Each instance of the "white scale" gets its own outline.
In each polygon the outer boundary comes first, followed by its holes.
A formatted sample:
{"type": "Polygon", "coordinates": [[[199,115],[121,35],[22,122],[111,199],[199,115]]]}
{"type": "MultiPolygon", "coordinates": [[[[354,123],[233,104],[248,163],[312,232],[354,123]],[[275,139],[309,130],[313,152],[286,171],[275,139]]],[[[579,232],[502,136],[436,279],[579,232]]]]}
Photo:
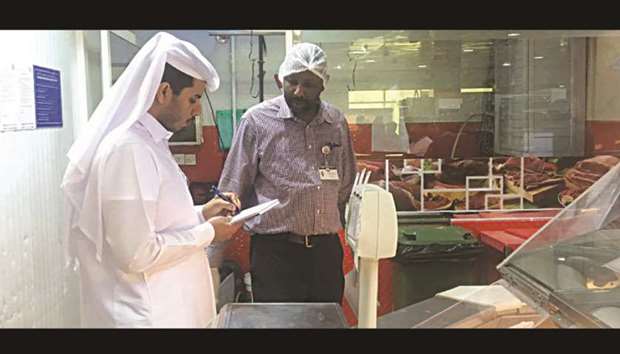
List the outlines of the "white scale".
{"type": "Polygon", "coordinates": [[[371,172],[364,169],[361,173],[357,173],[352,192],[347,205],[346,218],[346,239],[353,252],[355,266],[359,271],[359,294],[358,317],[358,328],[376,328],[378,288],[378,269],[379,259],[395,257],[397,247],[398,233],[397,217],[395,205],[392,195],[388,191],[373,184],[367,184],[371,172]]]}

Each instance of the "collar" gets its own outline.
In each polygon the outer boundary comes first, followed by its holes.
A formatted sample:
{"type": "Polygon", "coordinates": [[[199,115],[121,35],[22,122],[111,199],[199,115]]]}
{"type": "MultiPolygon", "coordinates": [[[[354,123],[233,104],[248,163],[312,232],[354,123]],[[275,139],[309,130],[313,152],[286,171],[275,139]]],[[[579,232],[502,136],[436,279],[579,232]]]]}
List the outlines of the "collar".
{"type": "Polygon", "coordinates": [[[157,121],[155,117],[150,114],[151,113],[146,112],[145,115],[140,118],[139,121],[147,130],[155,142],[158,143],[163,140],[168,140],[173,134],[173,133],[165,129],[163,125],[157,121]]]}
{"type": "MultiPolygon", "coordinates": [[[[283,95],[281,95],[276,99],[276,104],[279,105],[279,108],[277,116],[278,118],[287,119],[295,118],[292,112],[286,102],[283,95]]],[[[325,108],[325,105],[323,101],[321,101],[319,109],[317,115],[311,123],[316,121],[318,125],[325,121],[331,124],[334,122],[332,117],[328,114],[325,108]]]]}

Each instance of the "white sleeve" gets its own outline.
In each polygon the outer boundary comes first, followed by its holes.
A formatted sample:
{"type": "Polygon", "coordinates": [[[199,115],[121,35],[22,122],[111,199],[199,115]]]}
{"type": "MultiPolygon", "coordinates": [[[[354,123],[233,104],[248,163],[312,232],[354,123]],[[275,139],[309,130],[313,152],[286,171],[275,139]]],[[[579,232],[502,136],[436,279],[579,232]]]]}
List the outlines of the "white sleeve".
{"type": "Polygon", "coordinates": [[[201,223],[203,223],[206,221],[202,212],[202,210],[204,206],[204,204],[202,205],[198,205],[194,206],[194,208],[196,212],[201,223]]]}
{"type": "Polygon", "coordinates": [[[174,229],[161,232],[155,232],[156,203],[160,186],[160,178],[154,156],[146,147],[136,144],[129,144],[121,147],[113,151],[106,162],[102,184],[102,199],[103,219],[105,239],[117,263],[123,271],[135,273],[148,271],[152,268],[171,264],[208,246],[214,238],[214,229],[208,222],[184,229],[174,229]]]}

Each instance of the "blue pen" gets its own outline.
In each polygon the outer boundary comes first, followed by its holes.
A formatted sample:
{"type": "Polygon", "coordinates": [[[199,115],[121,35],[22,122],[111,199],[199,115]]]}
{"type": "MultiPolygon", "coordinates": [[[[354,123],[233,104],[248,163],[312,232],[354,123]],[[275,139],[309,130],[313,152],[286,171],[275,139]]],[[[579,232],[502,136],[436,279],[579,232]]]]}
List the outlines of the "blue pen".
{"type": "Polygon", "coordinates": [[[235,214],[239,212],[239,210],[238,208],[232,200],[221,192],[214,184],[211,188],[211,192],[213,193],[220,198],[234,205],[235,209],[235,214]]]}

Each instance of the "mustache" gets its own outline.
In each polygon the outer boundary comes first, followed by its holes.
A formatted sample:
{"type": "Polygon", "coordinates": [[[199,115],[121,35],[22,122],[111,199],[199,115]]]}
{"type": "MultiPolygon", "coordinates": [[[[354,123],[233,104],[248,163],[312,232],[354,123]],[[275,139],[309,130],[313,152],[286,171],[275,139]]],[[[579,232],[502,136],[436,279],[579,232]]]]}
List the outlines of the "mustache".
{"type": "Polygon", "coordinates": [[[309,99],[294,97],[289,97],[288,100],[290,103],[300,105],[311,105],[318,104],[320,101],[317,99],[309,99]]]}

